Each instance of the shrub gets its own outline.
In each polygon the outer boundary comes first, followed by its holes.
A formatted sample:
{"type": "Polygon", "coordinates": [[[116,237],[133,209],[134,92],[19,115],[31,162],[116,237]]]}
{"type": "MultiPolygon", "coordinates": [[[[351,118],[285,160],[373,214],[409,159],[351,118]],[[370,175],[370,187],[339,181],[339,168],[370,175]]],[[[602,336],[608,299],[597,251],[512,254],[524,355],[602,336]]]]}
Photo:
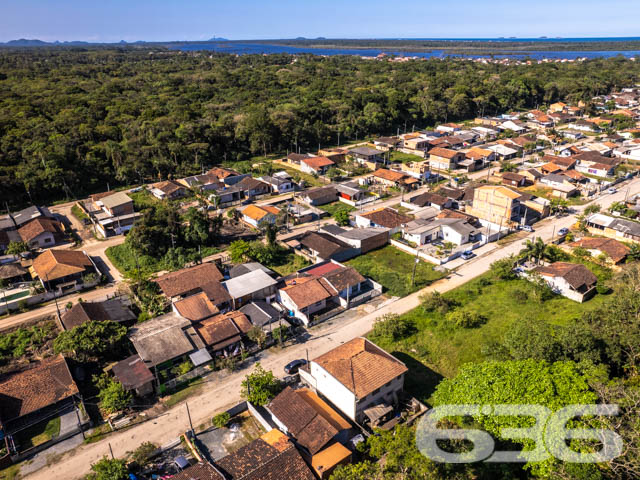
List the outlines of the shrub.
{"type": "Polygon", "coordinates": [[[381,317],[378,317],[375,322],[372,331],[372,335],[378,337],[388,339],[395,341],[409,336],[414,333],[416,329],[414,322],[410,318],[401,316],[396,314],[386,314],[381,317]]]}
{"type": "Polygon", "coordinates": [[[503,259],[498,260],[492,263],[490,267],[490,272],[497,278],[504,280],[508,280],[515,279],[516,275],[513,269],[515,263],[515,259],[513,255],[511,255],[503,259]]]}
{"type": "Polygon", "coordinates": [[[173,372],[178,376],[183,375],[187,373],[191,370],[193,366],[191,362],[187,359],[186,361],[173,368],[173,372]]]}
{"type": "Polygon", "coordinates": [[[424,310],[428,312],[437,312],[442,314],[446,314],[454,305],[454,302],[444,297],[438,292],[434,291],[426,294],[421,297],[421,304],[424,310]]]}
{"type": "Polygon", "coordinates": [[[610,294],[612,291],[612,289],[608,286],[604,284],[597,284],[596,286],[596,290],[598,294],[605,295],[610,294]]]}
{"type": "Polygon", "coordinates": [[[575,247],[573,250],[573,254],[578,257],[589,257],[591,256],[591,252],[590,252],[586,249],[582,247],[575,247]]]}
{"type": "Polygon", "coordinates": [[[483,324],[487,322],[487,318],[483,316],[476,312],[469,311],[461,309],[457,309],[447,314],[447,321],[454,324],[459,327],[466,328],[473,328],[478,327],[483,324]]]}
{"type": "Polygon", "coordinates": [[[524,304],[528,301],[529,297],[528,293],[526,291],[519,289],[515,289],[512,293],[512,295],[515,301],[520,304],[524,304]]]}
{"type": "Polygon", "coordinates": [[[231,418],[231,416],[228,412],[224,412],[214,416],[212,420],[213,425],[218,428],[222,428],[226,426],[229,422],[231,418]]]}

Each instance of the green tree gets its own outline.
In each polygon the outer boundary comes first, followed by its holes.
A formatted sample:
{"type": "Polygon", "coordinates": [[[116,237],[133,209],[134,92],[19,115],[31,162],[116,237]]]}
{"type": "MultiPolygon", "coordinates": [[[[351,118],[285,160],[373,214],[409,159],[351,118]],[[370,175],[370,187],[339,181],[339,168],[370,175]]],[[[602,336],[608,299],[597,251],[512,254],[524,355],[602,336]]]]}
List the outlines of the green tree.
{"type": "Polygon", "coordinates": [[[348,226],[350,223],[350,217],[349,212],[345,209],[339,209],[334,213],[333,217],[338,225],[343,226],[348,226]]]}
{"type": "Polygon", "coordinates": [[[406,316],[401,316],[397,314],[385,314],[375,320],[372,331],[372,336],[386,339],[396,341],[411,335],[416,331],[415,322],[406,316]]]}
{"type": "Polygon", "coordinates": [[[267,404],[272,399],[284,388],[281,382],[274,376],[272,371],[265,371],[258,361],[253,371],[245,377],[241,385],[242,388],[241,393],[242,397],[246,399],[253,404],[262,406],[267,404]]]}
{"type": "Polygon", "coordinates": [[[6,251],[6,254],[12,255],[16,255],[29,251],[29,247],[27,243],[25,242],[19,242],[13,241],[9,243],[9,244],[6,251]]]}
{"type": "Polygon", "coordinates": [[[222,413],[215,415],[212,420],[213,425],[218,428],[222,428],[226,426],[229,422],[231,419],[231,415],[227,412],[222,412],[222,413]]]}
{"type": "Polygon", "coordinates": [[[515,279],[517,276],[514,270],[516,262],[516,258],[512,255],[507,257],[499,260],[494,261],[490,266],[490,271],[492,275],[499,279],[504,280],[508,280],[515,279]]]}
{"type": "Polygon", "coordinates": [[[100,361],[110,358],[117,358],[123,348],[126,341],[127,328],[115,322],[107,320],[108,321],[89,321],[82,324],[71,329],[60,333],[54,341],[53,346],[55,353],[60,353],[75,357],[82,361],[87,361],[93,359],[100,361]]]}
{"type": "Polygon", "coordinates": [[[93,380],[96,386],[99,390],[98,397],[100,400],[100,406],[103,411],[110,414],[122,411],[129,406],[133,398],[131,393],[125,390],[122,384],[106,373],[101,375],[94,375],[93,380]]]}
{"type": "Polygon", "coordinates": [[[230,244],[229,248],[230,258],[233,263],[242,263],[247,258],[250,248],[250,244],[243,240],[236,240],[230,244]]]}
{"type": "Polygon", "coordinates": [[[86,480],[126,480],[128,477],[128,471],[125,461],[120,459],[110,459],[106,456],[94,464],[91,465],[91,473],[86,476],[86,480]]]}
{"type": "Polygon", "coordinates": [[[382,470],[379,464],[368,461],[363,461],[365,462],[344,465],[340,465],[331,475],[330,480],[383,480],[383,475],[382,470]]]}
{"type": "Polygon", "coordinates": [[[247,332],[247,336],[250,340],[254,342],[261,348],[266,340],[266,334],[261,327],[257,325],[253,325],[249,331],[247,332]]]}

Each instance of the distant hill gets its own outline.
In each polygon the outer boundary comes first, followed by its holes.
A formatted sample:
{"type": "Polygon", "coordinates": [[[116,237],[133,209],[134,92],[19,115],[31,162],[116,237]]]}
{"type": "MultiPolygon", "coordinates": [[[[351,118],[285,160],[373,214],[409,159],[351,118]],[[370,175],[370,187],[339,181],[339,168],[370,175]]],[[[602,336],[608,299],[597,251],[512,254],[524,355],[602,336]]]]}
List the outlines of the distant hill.
{"type": "Polygon", "coordinates": [[[12,46],[44,46],[49,45],[49,43],[36,39],[18,39],[16,40],[12,40],[5,43],[5,45],[12,46]]]}
{"type": "Polygon", "coordinates": [[[211,38],[207,41],[229,41],[229,39],[220,37],[215,37],[215,36],[211,38]]]}

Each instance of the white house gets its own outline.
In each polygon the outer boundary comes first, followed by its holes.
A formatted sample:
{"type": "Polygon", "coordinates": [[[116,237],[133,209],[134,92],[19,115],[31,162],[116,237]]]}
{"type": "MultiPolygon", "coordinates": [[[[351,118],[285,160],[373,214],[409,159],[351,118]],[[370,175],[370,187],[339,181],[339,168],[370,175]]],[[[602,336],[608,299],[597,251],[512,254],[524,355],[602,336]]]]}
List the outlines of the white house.
{"type": "Polygon", "coordinates": [[[323,310],[327,307],[327,301],[335,297],[338,293],[324,278],[310,277],[300,277],[287,282],[287,286],[279,289],[278,294],[280,302],[289,312],[290,316],[300,319],[306,326],[310,325],[313,321],[312,315],[323,310]]]}
{"type": "Polygon", "coordinates": [[[346,416],[356,422],[361,422],[367,417],[368,409],[375,407],[391,407],[397,404],[404,385],[404,376],[408,369],[402,362],[365,338],[359,337],[341,345],[311,361],[308,369],[300,369],[300,378],[322,396],[326,398],[346,416]]]}
{"type": "Polygon", "coordinates": [[[597,281],[597,278],[585,265],[562,262],[556,262],[549,265],[536,267],[533,272],[541,276],[547,283],[553,291],[570,299],[581,303],[595,294],[597,281]]]}
{"type": "Polygon", "coordinates": [[[242,212],[242,220],[247,223],[257,228],[261,228],[267,224],[275,224],[277,216],[280,212],[278,208],[271,206],[266,206],[248,205],[242,212]]]}

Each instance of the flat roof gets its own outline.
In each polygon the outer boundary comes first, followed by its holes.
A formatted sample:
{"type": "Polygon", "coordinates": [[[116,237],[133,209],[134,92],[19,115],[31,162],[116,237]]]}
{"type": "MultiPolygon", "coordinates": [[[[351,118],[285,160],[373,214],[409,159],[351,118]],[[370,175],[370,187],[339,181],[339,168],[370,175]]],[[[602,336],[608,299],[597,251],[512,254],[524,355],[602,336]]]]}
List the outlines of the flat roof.
{"type": "Polygon", "coordinates": [[[262,270],[258,269],[228,280],[222,283],[233,298],[240,298],[270,286],[276,285],[278,282],[271,277],[262,270]]]}

